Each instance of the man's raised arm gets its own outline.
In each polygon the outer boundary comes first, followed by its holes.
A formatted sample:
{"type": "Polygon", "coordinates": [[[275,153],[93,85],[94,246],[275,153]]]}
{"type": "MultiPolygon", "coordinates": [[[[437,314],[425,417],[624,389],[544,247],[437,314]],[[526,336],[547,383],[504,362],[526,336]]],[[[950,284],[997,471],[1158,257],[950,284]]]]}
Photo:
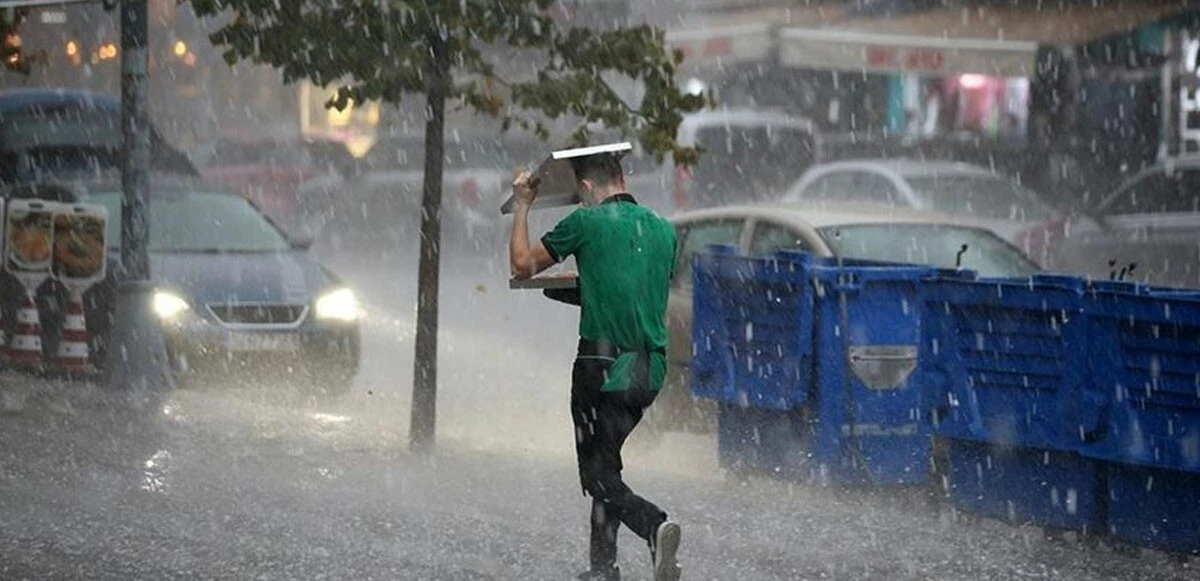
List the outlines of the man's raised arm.
{"type": "Polygon", "coordinates": [[[536,197],[536,188],[531,185],[529,172],[521,172],[513,182],[513,190],[516,201],[513,214],[513,225],[510,240],[510,272],[513,279],[520,280],[529,278],[552,266],[556,261],[541,241],[531,244],[528,229],[528,214],[536,197]]]}

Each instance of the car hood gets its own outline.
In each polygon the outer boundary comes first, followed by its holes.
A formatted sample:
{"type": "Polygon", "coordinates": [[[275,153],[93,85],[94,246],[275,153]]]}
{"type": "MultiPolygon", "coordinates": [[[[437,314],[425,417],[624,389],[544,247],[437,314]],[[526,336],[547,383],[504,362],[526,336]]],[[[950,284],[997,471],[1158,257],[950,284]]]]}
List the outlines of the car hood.
{"type": "Polygon", "coordinates": [[[151,273],[158,287],[180,293],[198,304],[235,302],[252,302],[306,304],[311,303],[315,297],[340,283],[335,277],[301,251],[272,253],[230,254],[151,253],[151,273]]]}

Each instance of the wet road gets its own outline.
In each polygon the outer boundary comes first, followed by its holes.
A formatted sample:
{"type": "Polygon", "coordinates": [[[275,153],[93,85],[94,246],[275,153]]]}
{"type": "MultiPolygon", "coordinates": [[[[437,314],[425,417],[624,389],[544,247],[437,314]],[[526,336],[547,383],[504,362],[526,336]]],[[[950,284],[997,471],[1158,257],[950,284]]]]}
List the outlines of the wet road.
{"type": "MultiPolygon", "coordinates": [[[[568,579],[585,564],[587,504],[574,477],[566,402],[575,318],[571,308],[550,303],[535,293],[516,294],[505,289],[503,271],[466,258],[449,266],[443,287],[439,453],[429,462],[406,453],[415,277],[369,275],[364,265],[344,262],[340,270],[359,287],[371,314],[364,332],[364,366],[349,396],[336,402],[305,400],[275,386],[215,386],[175,392],[137,411],[90,387],[31,383],[21,375],[0,374],[0,391],[29,394],[22,411],[0,415],[0,579],[436,579],[441,580],[568,579]],[[518,330],[532,324],[540,333],[518,330]]],[[[1150,552],[1138,557],[1043,540],[1040,531],[994,523],[964,524],[907,496],[854,496],[768,481],[730,482],[717,470],[711,438],[683,436],[633,444],[626,474],[633,486],[684,522],[684,578],[727,580],[862,579],[1014,579],[1113,580],[1197,578],[1197,572],[1150,552]]],[[[636,538],[623,531],[621,563],[626,579],[648,579],[648,556],[636,538]]]]}

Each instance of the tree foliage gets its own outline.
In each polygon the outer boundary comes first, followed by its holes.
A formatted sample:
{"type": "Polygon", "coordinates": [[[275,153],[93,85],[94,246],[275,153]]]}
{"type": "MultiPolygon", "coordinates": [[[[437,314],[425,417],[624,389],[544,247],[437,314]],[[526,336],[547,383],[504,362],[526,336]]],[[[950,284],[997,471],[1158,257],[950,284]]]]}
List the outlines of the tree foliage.
{"type": "Polygon", "coordinates": [[[547,120],[581,119],[575,140],[588,140],[588,126],[602,125],[638,139],[646,151],[660,160],[669,153],[677,163],[694,163],[698,152],[675,143],[675,133],[684,113],[704,107],[703,98],[681,93],[674,77],[683,55],[666,47],[663,31],[644,25],[599,30],[566,26],[552,16],[557,0],[191,0],[197,15],[229,17],[211,38],[231,64],[243,59],[279,68],[287,82],[308,79],[320,86],[336,86],[339,90],[329,106],[344,108],[348,103],[375,100],[399,104],[406,96],[426,92],[430,37],[445,40],[451,65],[450,105],[469,108],[500,121],[503,128],[521,127],[548,138],[547,120]],[[607,81],[613,74],[638,81],[644,89],[640,105],[628,105],[607,81]]]}

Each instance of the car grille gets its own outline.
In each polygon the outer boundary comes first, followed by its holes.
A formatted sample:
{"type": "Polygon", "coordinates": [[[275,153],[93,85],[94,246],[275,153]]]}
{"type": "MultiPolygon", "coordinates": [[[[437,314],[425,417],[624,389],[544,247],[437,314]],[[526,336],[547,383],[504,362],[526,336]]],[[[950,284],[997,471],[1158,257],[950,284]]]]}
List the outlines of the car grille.
{"type": "Polygon", "coordinates": [[[301,322],[307,311],[307,305],[281,304],[232,304],[220,303],[207,305],[209,310],[217,320],[224,324],[235,325],[247,325],[280,326],[294,325],[301,322]]]}

